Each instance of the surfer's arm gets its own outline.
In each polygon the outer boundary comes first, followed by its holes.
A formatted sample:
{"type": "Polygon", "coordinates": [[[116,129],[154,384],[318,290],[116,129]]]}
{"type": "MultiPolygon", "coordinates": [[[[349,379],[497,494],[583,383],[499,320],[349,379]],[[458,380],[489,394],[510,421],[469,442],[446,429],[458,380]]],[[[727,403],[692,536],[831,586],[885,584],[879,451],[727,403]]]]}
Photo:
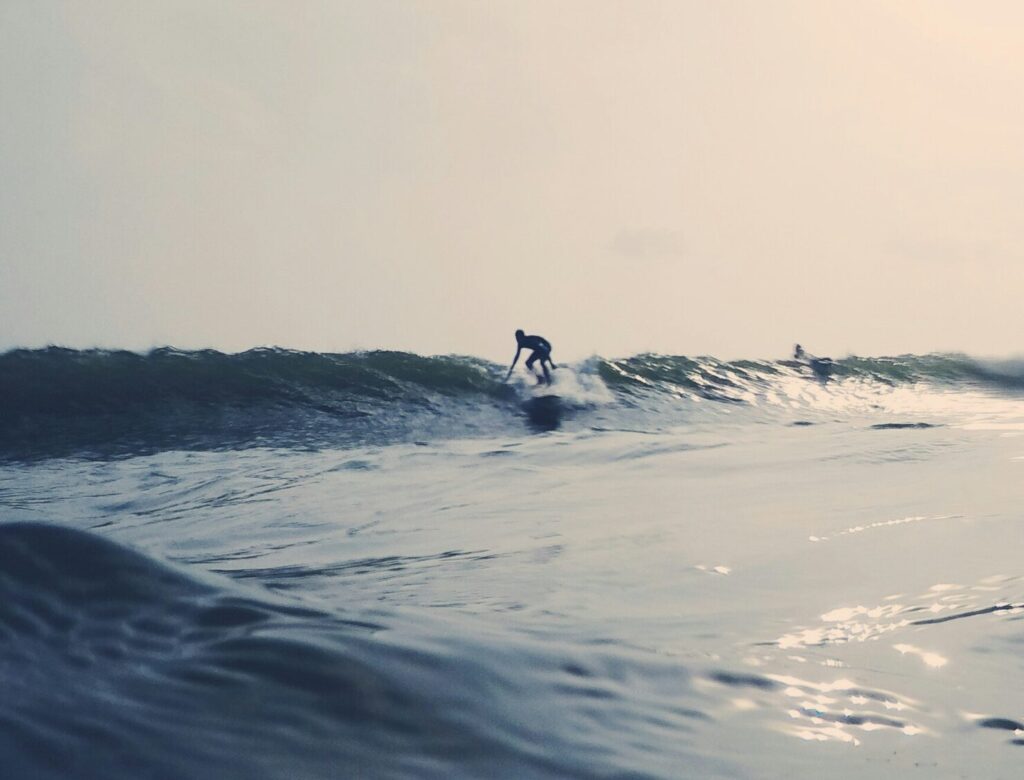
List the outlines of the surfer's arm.
{"type": "Polygon", "coordinates": [[[521,352],[521,348],[517,348],[514,358],[506,376],[504,381],[508,380],[517,362],[521,352]]]}

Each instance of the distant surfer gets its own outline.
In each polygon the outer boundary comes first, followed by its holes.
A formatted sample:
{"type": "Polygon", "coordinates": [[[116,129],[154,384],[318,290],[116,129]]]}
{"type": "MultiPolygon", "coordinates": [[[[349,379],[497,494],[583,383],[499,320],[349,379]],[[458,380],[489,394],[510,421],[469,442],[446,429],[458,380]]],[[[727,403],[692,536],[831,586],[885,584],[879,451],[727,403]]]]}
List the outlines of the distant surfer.
{"type": "Polygon", "coordinates": [[[826,379],[833,374],[836,365],[832,359],[827,357],[821,358],[807,353],[799,343],[794,346],[794,352],[793,356],[795,360],[805,362],[819,378],[826,379]]]}
{"type": "Polygon", "coordinates": [[[531,349],[532,353],[525,363],[527,369],[534,373],[533,364],[539,360],[544,376],[544,380],[550,386],[551,380],[548,365],[554,370],[556,366],[551,359],[552,346],[547,340],[540,336],[534,335],[526,335],[522,329],[515,331],[517,346],[515,356],[504,381],[508,380],[519,358],[522,348],[531,349]]]}

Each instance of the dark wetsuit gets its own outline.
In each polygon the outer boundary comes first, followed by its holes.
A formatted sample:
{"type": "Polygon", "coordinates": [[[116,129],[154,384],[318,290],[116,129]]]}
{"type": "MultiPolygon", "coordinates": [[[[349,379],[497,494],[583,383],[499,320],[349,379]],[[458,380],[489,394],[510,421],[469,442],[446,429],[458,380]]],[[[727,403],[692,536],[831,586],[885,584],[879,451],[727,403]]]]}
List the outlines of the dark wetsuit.
{"type": "Polygon", "coordinates": [[[552,345],[545,338],[535,335],[520,335],[517,331],[517,351],[509,371],[510,376],[519,358],[521,350],[525,348],[533,351],[525,364],[532,373],[534,363],[539,360],[547,383],[550,384],[551,380],[547,363],[552,369],[556,367],[551,358],[552,345]]]}
{"type": "Polygon", "coordinates": [[[542,337],[533,335],[534,336],[525,336],[520,344],[520,348],[527,348],[533,350],[531,356],[527,359],[525,364],[527,368],[532,370],[533,363],[540,358],[543,367],[544,361],[551,362],[551,352],[552,348],[549,342],[542,337]]]}

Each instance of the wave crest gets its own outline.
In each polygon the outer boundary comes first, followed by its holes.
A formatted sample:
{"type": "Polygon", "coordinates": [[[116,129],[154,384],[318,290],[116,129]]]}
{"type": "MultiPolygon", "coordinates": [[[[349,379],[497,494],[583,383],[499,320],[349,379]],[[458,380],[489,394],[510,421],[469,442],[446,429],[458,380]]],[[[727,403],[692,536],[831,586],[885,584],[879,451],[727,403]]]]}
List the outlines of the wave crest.
{"type": "MultiPolygon", "coordinates": [[[[0,458],[135,454],[176,448],[219,449],[252,446],[346,446],[521,431],[525,404],[534,392],[523,383],[504,385],[502,366],[477,358],[454,356],[426,357],[404,352],[378,351],[332,354],[265,348],[230,355],[212,350],[184,351],[164,347],[145,354],[124,351],[51,349],[13,350],[0,356],[0,458]]],[[[1024,389],[1024,361],[978,361],[960,353],[867,358],[853,357],[819,363],[755,360],[725,361],[716,358],[643,354],[621,359],[590,358],[573,370],[556,372],[554,391],[571,407],[601,407],[602,421],[622,410],[641,407],[675,415],[687,401],[709,401],[730,405],[762,406],[764,400],[791,394],[794,379],[826,385],[827,393],[798,400],[803,404],[827,401],[832,411],[843,406],[831,402],[847,388],[917,386],[922,385],[1015,394],[1024,389]]]]}

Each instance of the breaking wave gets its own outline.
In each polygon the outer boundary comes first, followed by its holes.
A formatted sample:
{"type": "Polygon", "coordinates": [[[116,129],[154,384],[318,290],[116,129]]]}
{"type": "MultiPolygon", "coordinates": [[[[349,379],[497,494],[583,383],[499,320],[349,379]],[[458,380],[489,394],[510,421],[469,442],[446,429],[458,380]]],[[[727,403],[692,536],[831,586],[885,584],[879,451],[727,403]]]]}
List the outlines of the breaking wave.
{"type": "MultiPolygon", "coordinates": [[[[126,351],[17,348],[0,356],[0,458],[134,454],[174,448],[215,449],[255,446],[344,446],[518,431],[531,421],[532,391],[523,384],[503,384],[504,367],[478,358],[458,356],[425,357],[404,352],[380,351],[334,354],[263,348],[235,354],[162,348],[143,354],[126,351]]],[[[1024,361],[985,362],[958,354],[841,359],[810,362],[753,360],[725,361],[714,358],[643,354],[623,359],[594,358],[555,373],[559,407],[543,406],[558,425],[566,411],[603,407],[625,412],[640,408],[663,415],[687,414],[687,401],[709,401],[732,406],[771,406],[783,394],[793,398],[793,387],[814,386],[816,394],[796,393],[804,406],[853,392],[915,386],[1017,394],[1024,390],[1024,361]]]]}

